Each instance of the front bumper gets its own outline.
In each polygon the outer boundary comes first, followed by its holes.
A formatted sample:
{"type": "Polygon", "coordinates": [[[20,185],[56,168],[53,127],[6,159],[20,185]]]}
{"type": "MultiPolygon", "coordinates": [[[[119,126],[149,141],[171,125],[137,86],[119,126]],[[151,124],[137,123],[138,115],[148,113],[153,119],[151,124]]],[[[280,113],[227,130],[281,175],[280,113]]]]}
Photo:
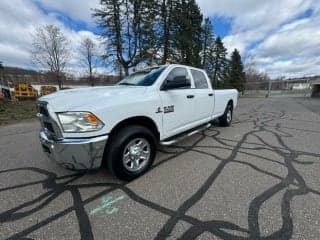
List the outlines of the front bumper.
{"type": "Polygon", "coordinates": [[[45,131],[41,131],[39,135],[40,141],[44,151],[48,156],[49,158],[54,160],[60,165],[66,168],[74,170],[87,170],[99,168],[101,165],[104,151],[108,137],[107,135],[103,136],[85,139],[75,139],[51,140],[49,136],[45,131]]]}

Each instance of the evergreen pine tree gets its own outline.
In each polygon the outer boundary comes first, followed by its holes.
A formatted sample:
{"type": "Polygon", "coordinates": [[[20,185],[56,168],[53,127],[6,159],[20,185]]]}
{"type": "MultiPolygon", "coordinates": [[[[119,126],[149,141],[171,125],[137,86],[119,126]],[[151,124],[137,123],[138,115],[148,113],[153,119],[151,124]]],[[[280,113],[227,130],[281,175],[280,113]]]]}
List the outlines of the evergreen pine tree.
{"type": "Polygon", "coordinates": [[[211,57],[210,62],[212,66],[211,79],[212,77],[213,86],[216,87],[218,82],[223,80],[223,76],[226,66],[226,60],[227,50],[224,46],[222,41],[220,37],[217,37],[217,38],[214,43],[214,44],[210,49],[211,57]]]}
{"type": "Polygon", "coordinates": [[[173,20],[174,24],[173,33],[173,45],[172,47],[174,52],[172,56],[173,56],[175,61],[180,63],[199,67],[201,65],[201,61],[200,54],[202,47],[201,37],[202,29],[201,27],[203,18],[200,9],[195,0],[179,0],[173,7],[173,20]]]}
{"type": "Polygon", "coordinates": [[[232,54],[230,62],[230,67],[228,79],[230,84],[233,88],[235,88],[240,92],[244,93],[245,85],[245,75],[244,68],[239,51],[236,49],[235,49],[232,54]]]}
{"type": "Polygon", "coordinates": [[[202,27],[202,49],[201,53],[202,63],[202,68],[206,70],[207,72],[212,74],[212,64],[210,64],[211,52],[211,48],[213,47],[214,43],[214,36],[212,22],[211,24],[210,18],[205,18],[204,23],[202,27]]]}
{"type": "Polygon", "coordinates": [[[222,76],[221,80],[217,82],[217,84],[218,88],[225,89],[232,88],[231,84],[230,83],[230,72],[231,72],[230,68],[231,64],[230,63],[230,59],[226,58],[225,64],[224,68],[222,72],[222,76]]]}
{"type": "Polygon", "coordinates": [[[173,12],[174,6],[178,5],[177,4],[177,0],[162,0],[161,4],[159,8],[159,26],[160,26],[159,30],[158,48],[162,50],[162,57],[161,61],[163,65],[164,64],[170,59],[171,59],[172,49],[172,41],[173,39],[172,34],[174,25],[173,18],[173,12]]]}
{"type": "MultiPolygon", "coordinates": [[[[159,14],[159,5],[157,0],[149,0],[147,1],[141,1],[140,16],[139,16],[141,23],[140,29],[141,33],[141,43],[139,47],[140,57],[141,55],[140,61],[146,61],[150,63],[153,63],[158,51],[158,41],[157,30],[158,26],[156,18],[159,14]]],[[[139,19],[136,20],[139,21],[139,19]]]]}

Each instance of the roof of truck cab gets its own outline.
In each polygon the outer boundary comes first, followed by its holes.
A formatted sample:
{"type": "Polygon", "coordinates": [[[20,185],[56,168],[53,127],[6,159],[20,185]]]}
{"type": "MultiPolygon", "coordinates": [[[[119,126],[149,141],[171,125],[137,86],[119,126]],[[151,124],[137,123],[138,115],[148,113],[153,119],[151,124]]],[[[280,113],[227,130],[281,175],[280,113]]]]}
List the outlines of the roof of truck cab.
{"type": "Polygon", "coordinates": [[[163,65],[157,65],[145,67],[145,68],[138,69],[134,72],[136,73],[149,71],[153,69],[158,69],[164,67],[186,67],[190,69],[194,69],[196,70],[205,72],[205,70],[195,67],[187,65],[179,64],[167,64],[163,65]]]}
{"type": "Polygon", "coordinates": [[[203,69],[199,68],[187,65],[179,64],[170,64],[168,65],[163,65],[166,66],[172,66],[181,67],[185,67],[197,70],[202,71],[206,71],[203,69]]]}

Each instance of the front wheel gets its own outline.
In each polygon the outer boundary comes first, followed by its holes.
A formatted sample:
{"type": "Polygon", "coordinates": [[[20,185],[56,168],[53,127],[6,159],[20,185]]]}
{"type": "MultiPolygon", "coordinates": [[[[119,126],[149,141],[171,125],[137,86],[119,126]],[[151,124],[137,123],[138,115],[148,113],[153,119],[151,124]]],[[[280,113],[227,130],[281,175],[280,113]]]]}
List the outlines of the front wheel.
{"type": "Polygon", "coordinates": [[[232,104],[229,103],[226,108],[225,112],[224,113],[219,119],[220,125],[224,127],[226,127],[230,126],[232,121],[233,115],[233,109],[232,104]]]}
{"type": "Polygon", "coordinates": [[[110,139],[110,143],[107,150],[106,159],[109,170],[117,177],[123,180],[129,181],[134,179],[144,174],[152,165],[155,157],[156,149],[156,141],[154,136],[152,132],[145,127],[133,125],[134,126],[127,126],[122,129],[115,135],[110,139]]]}

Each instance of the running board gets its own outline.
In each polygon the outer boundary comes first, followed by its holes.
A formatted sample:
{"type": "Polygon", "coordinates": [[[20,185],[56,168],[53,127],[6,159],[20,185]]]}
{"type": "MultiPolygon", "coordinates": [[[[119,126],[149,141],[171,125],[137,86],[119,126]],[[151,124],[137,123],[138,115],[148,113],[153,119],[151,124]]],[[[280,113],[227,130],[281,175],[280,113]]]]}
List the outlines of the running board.
{"type": "Polygon", "coordinates": [[[191,130],[192,131],[180,134],[175,138],[170,138],[167,140],[162,141],[161,140],[160,145],[166,146],[174,144],[182,140],[195,134],[205,130],[211,127],[212,125],[213,124],[209,123],[205,125],[201,125],[199,128],[191,130]]]}

